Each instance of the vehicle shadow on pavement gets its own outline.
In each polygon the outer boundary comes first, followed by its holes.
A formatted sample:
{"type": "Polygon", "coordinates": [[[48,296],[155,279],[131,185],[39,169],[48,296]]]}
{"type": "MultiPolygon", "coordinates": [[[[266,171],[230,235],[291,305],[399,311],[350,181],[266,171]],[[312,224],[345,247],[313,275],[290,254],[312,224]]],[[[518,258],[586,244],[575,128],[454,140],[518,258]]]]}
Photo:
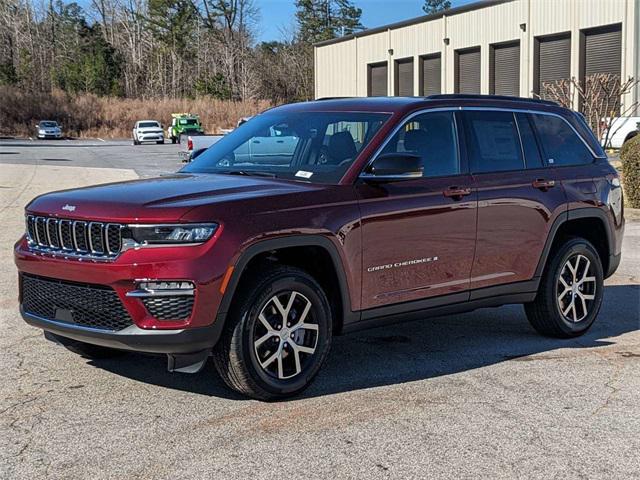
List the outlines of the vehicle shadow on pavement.
{"type": "MultiPolygon", "coordinates": [[[[607,346],[615,343],[615,337],[640,329],[640,285],[614,285],[606,287],[605,298],[599,317],[591,329],[582,337],[566,340],[543,337],[536,333],[528,322],[520,305],[507,306],[496,309],[484,309],[465,314],[446,316],[392,325],[336,337],[327,362],[310,388],[299,398],[323,396],[337,393],[427,379],[480,368],[506,361],[526,361],[528,356],[565,348],[577,349],[607,346]]],[[[165,358],[130,354],[113,360],[92,360],[91,365],[146,383],[205,395],[242,400],[246,398],[229,391],[219,378],[211,362],[197,375],[171,374],[166,371],[165,358]]]]}

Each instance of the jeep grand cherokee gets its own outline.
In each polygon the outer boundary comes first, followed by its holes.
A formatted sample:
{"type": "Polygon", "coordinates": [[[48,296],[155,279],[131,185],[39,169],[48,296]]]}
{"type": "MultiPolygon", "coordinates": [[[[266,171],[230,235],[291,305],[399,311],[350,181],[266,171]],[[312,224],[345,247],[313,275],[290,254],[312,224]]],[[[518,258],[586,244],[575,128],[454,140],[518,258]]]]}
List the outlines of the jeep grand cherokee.
{"type": "Polygon", "coordinates": [[[619,265],[624,224],[620,180],[582,116],[550,102],[491,96],[442,95],[425,98],[379,98],[333,99],[282,106],[252,118],[174,175],[51,193],[35,198],[26,208],[26,233],[15,246],[15,260],[19,270],[20,308],[25,321],[44,330],[46,337],[86,356],[108,356],[124,350],[167,354],[169,371],[198,372],[210,355],[226,385],[256,399],[273,399],[297,394],[310,384],[328,355],[333,335],[374,325],[521,302],[533,327],[542,334],[561,338],[581,335],[594,323],[604,296],[603,282],[619,265]],[[261,140],[270,131],[285,132],[281,148],[261,148],[261,140]]]}

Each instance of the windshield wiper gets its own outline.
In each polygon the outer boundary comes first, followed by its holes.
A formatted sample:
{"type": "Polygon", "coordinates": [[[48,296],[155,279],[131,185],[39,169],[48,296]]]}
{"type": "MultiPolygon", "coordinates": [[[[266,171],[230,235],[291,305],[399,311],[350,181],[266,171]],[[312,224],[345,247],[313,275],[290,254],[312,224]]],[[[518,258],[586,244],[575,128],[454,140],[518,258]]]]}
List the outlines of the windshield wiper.
{"type": "Polygon", "coordinates": [[[267,177],[272,178],[276,178],[276,174],[274,173],[262,171],[244,170],[235,170],[231,171],[226,171],[221,173],[232,175],[253,176],[267,177]]]}

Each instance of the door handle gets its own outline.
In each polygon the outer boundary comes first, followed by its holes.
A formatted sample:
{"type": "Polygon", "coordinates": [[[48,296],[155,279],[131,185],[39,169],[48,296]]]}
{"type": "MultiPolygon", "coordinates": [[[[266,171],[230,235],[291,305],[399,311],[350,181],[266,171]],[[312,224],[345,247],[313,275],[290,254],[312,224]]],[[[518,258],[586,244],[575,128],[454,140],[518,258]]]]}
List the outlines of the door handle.
{"type": "Polygon", "coordinates": [[[253,140],[252,143],[256,144],[260,144],[261,142],[258,140],[253,140]]]}
{"type": "Polygon", "coordinates": [[[283,142],[284,144],[284,140],[277,140],[276,143],[282,144],[283,142]]]}
{"type": "Polygon", "coordinates": [[[456,200],[461,200],[463,197],[471,194],[471,188],[465,187],[452,186],[444,190],[443,193],[444,196],[456,200]]]}
{"type": "Polygon", "coordinates": [[[532,186],[543,191],[545,191],[555,186],[555,181],[553,180],[537,179],[533,181],[532,186]]]}

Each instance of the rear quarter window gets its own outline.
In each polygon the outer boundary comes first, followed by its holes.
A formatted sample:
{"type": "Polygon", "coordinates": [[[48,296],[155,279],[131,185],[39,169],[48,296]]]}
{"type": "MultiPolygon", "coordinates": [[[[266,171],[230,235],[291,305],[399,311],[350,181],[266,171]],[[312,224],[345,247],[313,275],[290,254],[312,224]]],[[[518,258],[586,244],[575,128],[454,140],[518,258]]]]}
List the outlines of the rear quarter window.
{"type": "Polygon", "coordinates": [[[532,114],[531,117],[537,133],[546,161],[549,166],[563,166],[580,165],[592,163],[594,159],[593,155],[573,128],[563,119],[552,115],[536,114],[532,114]]]}

